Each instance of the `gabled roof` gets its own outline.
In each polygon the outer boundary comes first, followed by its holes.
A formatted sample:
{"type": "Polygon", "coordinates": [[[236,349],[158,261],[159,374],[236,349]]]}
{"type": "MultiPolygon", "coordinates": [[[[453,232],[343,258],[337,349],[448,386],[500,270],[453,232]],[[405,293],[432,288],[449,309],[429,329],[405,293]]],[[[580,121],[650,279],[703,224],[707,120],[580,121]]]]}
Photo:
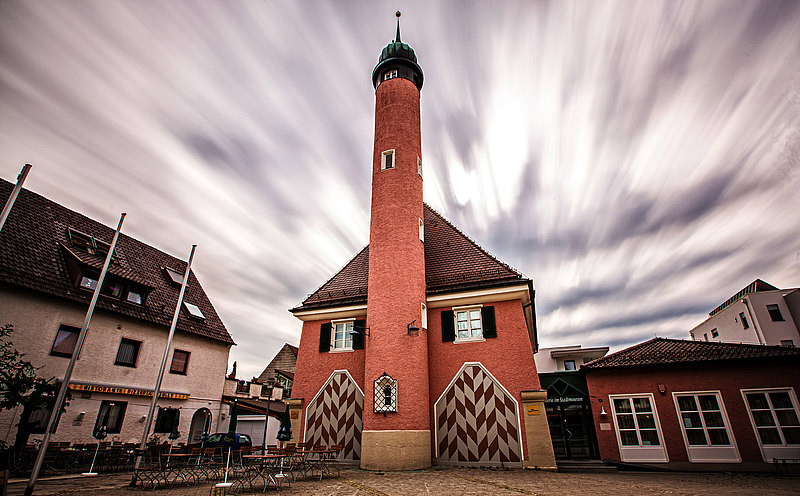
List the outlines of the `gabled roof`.
{"type": "Polygon", "coordinates": [[[735,294],[723,303],[709,313],[710,317],[720,312],[735,302],[742,298],[745,294],[767,291],[777,290],[780,289],[760,279],[757,279],[735,294]]]}
{"type": "MultiPolygon", "coordinates": [[[[0,234],[0,284],[30,290],[88,306],[92,293],[75,287],[69,271],[71,265],[95,270],[99,274],[104,258],[73,247],[67,235],[69,227],[106,243],[112,242],[114,229],[109,227],[26,189],[22,189],[0,234]]],[[[164,327],[166,332],[171,323],[180,288],[170,284],[162,268],[169,267],[183,274],[186,268],[186,262],[121,233],[115,251],[119,262],[111,266],[108,276],[135,283],[148,290],[143,306],[102,296],[98,301],[97,308],[164,327]]],[[[229,344],[235,344],[192,271],[183,301],[196,305],[204,315],[204,320],[191,319],[182,309],[176,330],[229,344]]],[[[13,188],[13,184],[0,178],[0,204],[5,204],[13,188]]]]}
{"type": "MultiPolygon", "coordinates": [[[[432,294],[467,289],[497,286],[528,281],[521,273],[491,255],[425,203],[424,208],[425,238],[424,247],[427,294],[432,294]]],[[[367,303],[367,296],[369,261],[369,245],[363,249],[329,280],[305,299],[301,305],[291,310],[293,311],[367,303]]]]}
{"type": "Polygon", "coordinates": [[[298,350],[296,346],[286,343],[272,359],[268,365],[254,381],[263,384],[268,384],[272,382],[276,372],[280,372],[287,378],[293,379],[293,375],[296,365],[298,350]]]}
{"type": "Polygon", "coordinates": [[[729,343],[682,340],[663,338],[654,338],[585,364],[580,368],[590,370],[629,367],[651,366],[740,360],[771,359],[787,357],[800,358],[800,349],[792,347],[770,346],[729,343]]]}

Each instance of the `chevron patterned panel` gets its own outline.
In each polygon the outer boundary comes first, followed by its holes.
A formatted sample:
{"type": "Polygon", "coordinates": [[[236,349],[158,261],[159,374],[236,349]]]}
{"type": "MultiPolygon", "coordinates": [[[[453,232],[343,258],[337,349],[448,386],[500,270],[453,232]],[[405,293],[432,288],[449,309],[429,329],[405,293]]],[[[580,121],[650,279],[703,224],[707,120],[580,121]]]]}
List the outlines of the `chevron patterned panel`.
{"type": "Polygon", "coordinates": [[[307,416],[305,442],[315,445],[344,445],[341,458],[349,460],[360,460],[363,405],[364,397],[350,376],[344,372],[336,372],[321,389],[320,393],[307,409],[307,416]]]}
{"type": "Polygon", "coordinates": [[[438,459],[443,462],[500,463],[521,463],[519,439],[517,406],[514,401],[488,373],[479,365],[469,364],[461,371],[454,382],[435,405],[436,425],[438,448],[438,459]]]}

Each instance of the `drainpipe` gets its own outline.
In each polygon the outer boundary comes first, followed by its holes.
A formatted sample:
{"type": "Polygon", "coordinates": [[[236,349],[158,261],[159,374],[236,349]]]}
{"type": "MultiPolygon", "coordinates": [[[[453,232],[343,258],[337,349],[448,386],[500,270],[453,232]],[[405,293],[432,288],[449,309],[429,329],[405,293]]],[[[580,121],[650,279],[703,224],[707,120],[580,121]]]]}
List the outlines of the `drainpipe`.
{"type": "Polygon", "coordinates": [[[756,335],[759,341],[759,344],[763,345],[767,344],[765,339],[756,322],[756,319],[754,318],[750,308],[749,303],[746,296],[741,299],[747,310],[748,315],[756,333],[756,335]]]}

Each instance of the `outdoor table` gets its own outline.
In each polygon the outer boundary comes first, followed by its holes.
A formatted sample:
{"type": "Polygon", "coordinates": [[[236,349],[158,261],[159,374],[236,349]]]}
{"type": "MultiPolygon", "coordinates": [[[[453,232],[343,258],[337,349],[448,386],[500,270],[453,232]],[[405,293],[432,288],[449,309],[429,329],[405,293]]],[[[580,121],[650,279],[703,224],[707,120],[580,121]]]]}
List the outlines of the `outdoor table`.
{"type": "Polygon", "coordinates": [[[255,481],[259,479],[263,480],[264,484],[262,492],[265,492],[270,483],[277,489],[280,484],[276,476],[283,475],[274,473],[279,469],[280,462],[285,458],[285,454],[251,454],[242,456],[243,460],[254,463],[245,463],[242,477],[237,480],[231,488],[232,492],[237,493],[243,488],[246,482],[252,491],[255,481]]]}
{"type": "Polygon", "coordinates": [[[198,455],[190,453],[164,453],[160,456],[167,458],[163,468],[165,481],[169,480],[171,476],[174,476],[172,480],[176,482],[178,478],[182,478],[184,482],[188,482],[188,477],[192,477],[198,483],[199,479],[194,469],[193,461],[196,461],[198,455]],[[174,459],[175,462],[171,464],[169,463],[174,459]]]}
{"type": "Polygon", "coordinates": [[[322,480],[325,475],[332,476],[333,474],[330,469],[330,463],[334,461],[333,454],[339,453],[339,449],[317,448],[301,450],[300,453],[304,454],[307,470],[313,474],[313,469],[318,469],[320,472],[320,480],[322,480]]]}

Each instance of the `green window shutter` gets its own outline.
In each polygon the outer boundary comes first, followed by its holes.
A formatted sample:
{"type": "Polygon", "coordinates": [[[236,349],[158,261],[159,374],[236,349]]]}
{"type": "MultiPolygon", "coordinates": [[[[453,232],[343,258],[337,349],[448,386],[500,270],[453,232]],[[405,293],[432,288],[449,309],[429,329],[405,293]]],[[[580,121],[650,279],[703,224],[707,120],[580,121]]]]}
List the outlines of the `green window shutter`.
{"type": "Polygon", "coordinates": [[[455,339],[455,333],[454,312],[451,310],[441,311],[442,337],[442,342],[453,342],[455,339]]]}
{"type": "Polygon", "coordinates": [[[497,332],[495,322],[495,314],[493,306],[486,306],[481,309],[481,313],[483,329],[483,338],[497,338],[497,332]]]}
{"type": "Polygon", "coordinates": [[[355,334],[352,335],[352,349],[364,349],[364,339],[366,324],[366,320],[356,320],[354,323],[354,329],[355,334]]]}
{"type": "Polygon", "coordinates": [[[326,352],[330,351],[331,342],[330,344],[331,337],[332,325],[331,323],[325,323],[321,325],[320,331],[320,335],[319,352],[326,352]]]}

